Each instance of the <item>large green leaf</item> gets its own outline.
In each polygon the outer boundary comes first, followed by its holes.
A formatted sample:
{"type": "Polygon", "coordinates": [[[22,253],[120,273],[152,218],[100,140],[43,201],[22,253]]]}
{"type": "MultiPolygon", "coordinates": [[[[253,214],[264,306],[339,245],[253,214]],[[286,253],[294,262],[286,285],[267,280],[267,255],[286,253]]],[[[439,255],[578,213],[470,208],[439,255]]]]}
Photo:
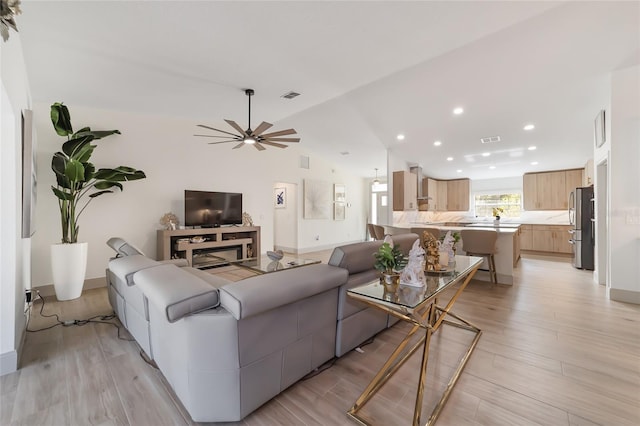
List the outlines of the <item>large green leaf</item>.
{"type": "Polygon", "coordinates": [[[53,186],[51,187],[54,193],[57,197],[58,198],[62,200],[73,200],[73,198],[74,198],[72,194],[64,192],[53,186]]]}
{"type": "Polygon", "coordinates": [[[119,166],[118,168],[112,169],[101,168],[96,172],[94,177],[101,180],[116,181],[129,181],[147,178],[143,171],[134,169],[130,167],[124,166],[119,166]]]}
{"type": "Polygon", "coordinates": [[[122,192],[123,188],[122,184],[118,182],[108,181],[97,181],[93,186],[97,189],[106,189],[114,187],[118,187],[122,192]]]}
{"type": "Polygon", "coordinates": [[[122,133],[118,130],[96,131],[91,131],[90,128],[85,128],[75,134],[74,137],[90,135],[95,139],[101,139],[108,136],[115,134],[120,134],[122,133]]]}
{"type": "Polygon", "coordinates": [[[92,155],[93,151],[96,147],[96,145],[86,144],[76,151],[73,157],[77,160],[82,163],[87,163],[92,155]]]}
{"type": "Polygon", "coordinates": [[[52,158],[52,162],[51,167],[54,172],[57,175],[64,175],[67,162],[67,156],[60,152],[56,152],[52,158]]]}
{"type": "Polygon", "coordinates": [[[90,198],[94,198],[107,193],[113,193],[113,191],[109,190],[104,190],[102,191],[96,192],[89,195],[90,198]]]}
{"type": "Polygon", "coordinates": [[[65,174],[71,182],[84,182],[84,174],[85,172],[83,164],[76,160],[72,160],[68,161],[65,170],[65,174]]]}
{"type": "Polygon", "coordinates": [[[66,106],[61,103],[54,103],[51,107],[51,119],[55,130],[58,135],[63,136],[67,136],[73,134],[73,131],[70,119],[70,115],[68,110],[66,106]]]}
{"type": "Polygon", "coordinates": [[[85,182],[89,182],[90,180],[94,178],[95,167],[92,163],[86,162],[88,163],[84,163],[85,173],[85,179],[84,177],[85,182]]]}
{"type": "Polygon", "coordinates": [[[65,154],[71,158],[77,158],[77,153],[82,150],[84,146],[88,145],[95,138],[90,135],[85,135],[75,138],[71,139],[66,142],[62,145],[62,150],[65,154]]]}

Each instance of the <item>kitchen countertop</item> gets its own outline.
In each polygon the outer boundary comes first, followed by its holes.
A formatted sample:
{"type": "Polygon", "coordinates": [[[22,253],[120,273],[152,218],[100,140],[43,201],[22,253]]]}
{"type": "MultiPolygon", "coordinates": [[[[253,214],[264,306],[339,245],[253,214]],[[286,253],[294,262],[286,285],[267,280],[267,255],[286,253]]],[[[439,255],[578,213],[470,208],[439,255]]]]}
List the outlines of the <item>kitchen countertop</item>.
{"type": "MultiPolygon", "coordinates": [[[[413,223],[410,224],[383,225],[386,227],[407,230],[413,228],[437,228],[446,231],[459,231],[463,229],[475,229],[486,230],[488,226],[469,226],[472,224],[462,224],[453,226],[451,225],[445,225],[442,223],[413,223]]],[[[493,224],[488,224],[499,233],[510,234],[516,233],[520,225],[514,226],[506,226],[494,227],[493,224]]]]}

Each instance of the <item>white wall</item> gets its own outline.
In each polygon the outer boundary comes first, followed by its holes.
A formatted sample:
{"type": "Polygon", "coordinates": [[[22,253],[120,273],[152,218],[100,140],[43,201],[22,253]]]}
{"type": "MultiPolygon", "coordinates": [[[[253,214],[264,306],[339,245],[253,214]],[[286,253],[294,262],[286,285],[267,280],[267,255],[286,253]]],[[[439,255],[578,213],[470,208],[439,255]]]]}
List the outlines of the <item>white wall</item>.
{"type": "MultiPolygon", "coordinates": [[[[98,167],[131,166],[145,171],[147,179],[125,183],[123,193],[109,194],[96,198],[80,218],[79,240],[90,243],[86,279],[102,277],[107,261],[114,253],[104,244],[111,236],[120,236],[130,241],[152,257],[156,255],[156,230],[161,228],[159,218],[170,211],[176,214],[182,223],[184,218],[184,189],[243,192],[243,209],[251,215],[255,225],[261,226],[262,252],[272,249],[274,244],[273,226],[274,222],[273,187],[276,182],[297,183],[299,224],[297,247],[303,252],[363,238],[359,230],[364,229],[365,213],[361,201],[362,178],[352,176],[346,171],[337,169],[304,151],[304,139],[299,146],[294,144],[286,149],[269,148],[262,152],[248,146],[233,151],[231,145],[207,145],[208,139],[191,136],[196,132],[196,122],[166,117],[138,115],[122,112],[90,109],[77,105],[68,105],[75,130],[88,125],[95,129],[119,129],[123,134],[99,140],[91,161],[98,167]],[[306,178],[346,184],[347,200],[353,202],[344,221],[302,219],[302,182],[306,178]],[[310,155],[310,169],[300,169],[300,154],[310,155]]],[[[59,241],[61,236],[57,203],[49,187],[55,182],[50,167],[51,156],[59,149],[64,139],[54,133],[49,116],[49,104],[63,99],[52,99],[48,104],[35,104],[34,118],[39,136],[38,151],[39,180],[36,219],[39,229],[33,240],[33,262],[39,266],[33,274],[34,287],[52,283],[50,268],[50,245],[59,241]]]]}
{"type": "Polygon", "coordinates": [[[0,97],[0,188],[1,192],[0,203],[0,278],[0,375],[17,370],[19,349],[25,331],[24,298],[24,289],[29,286],[24,280],[23,270],[29,267],[29,253],[24,251],[24,247],[29,247],[28,241],[21,238],[22,205],[21,200],[22,189],[21,128],[21,110],[30,108],[30,100],[19,34],[11,31],[10,40],[0,43],[0,97]]]}
{"type": "Polygon", "coordinates": [[[610,208],[609,212],[610,280],[609,292],[611,299],[640,303],[640,237],[640,96],[640,66],[635,66],[612,73],[611,86],[611,137],[608,168],[609,174],[609,186],[610,208]]]}

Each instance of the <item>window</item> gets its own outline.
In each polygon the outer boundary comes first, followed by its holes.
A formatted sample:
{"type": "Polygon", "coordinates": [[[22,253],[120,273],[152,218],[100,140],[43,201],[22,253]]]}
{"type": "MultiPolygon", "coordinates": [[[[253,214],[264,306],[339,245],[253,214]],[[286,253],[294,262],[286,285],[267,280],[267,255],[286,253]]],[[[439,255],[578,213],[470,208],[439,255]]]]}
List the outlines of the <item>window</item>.
{"type": "Polygon", "coordinates": [[[474,208],[476,217],[494,217],[492,212],[494,208],[501,208],[504,210],[500,215],[503,217],[519,217],[521,212],[521,203],[522,193],[477,193],[474,197],[474,208]]]}

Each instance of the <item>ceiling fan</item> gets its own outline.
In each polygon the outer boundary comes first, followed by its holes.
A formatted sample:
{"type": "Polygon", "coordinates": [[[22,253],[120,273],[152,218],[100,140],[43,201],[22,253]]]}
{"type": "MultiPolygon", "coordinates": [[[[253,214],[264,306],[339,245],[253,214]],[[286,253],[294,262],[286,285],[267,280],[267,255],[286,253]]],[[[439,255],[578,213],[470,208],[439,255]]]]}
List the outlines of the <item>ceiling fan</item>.
{"type": "Polygon", "coordinates": [[[245,93],[249,97],[248,120],[248,130],[243,130],[235,121],[226,119],[224,120],[240,134],[237,134],[211,127],[206,125],[198,124],[197,126],[225,134],[224,136],[218,135],[195,134],[195,136],[214,138],[226,138],[227,140],[212,142],[208,144],[218,144],[234,142],[239,142],[233,149],[240,148],[246,144],[253,145],[257,149],[261,151],[266,149],[264,145],[274,146],[280,148],[287,148],[283,143],[296,143],[300,141],[300,138],[296,138],[280,137],[283,136],[296,134],[295,129],[289,129],[268,133],[263,133],[274,125],[264,121],[254,130],[251,129],[251,98],[254,94],[254,90],[246,88],[245,93]]]}

